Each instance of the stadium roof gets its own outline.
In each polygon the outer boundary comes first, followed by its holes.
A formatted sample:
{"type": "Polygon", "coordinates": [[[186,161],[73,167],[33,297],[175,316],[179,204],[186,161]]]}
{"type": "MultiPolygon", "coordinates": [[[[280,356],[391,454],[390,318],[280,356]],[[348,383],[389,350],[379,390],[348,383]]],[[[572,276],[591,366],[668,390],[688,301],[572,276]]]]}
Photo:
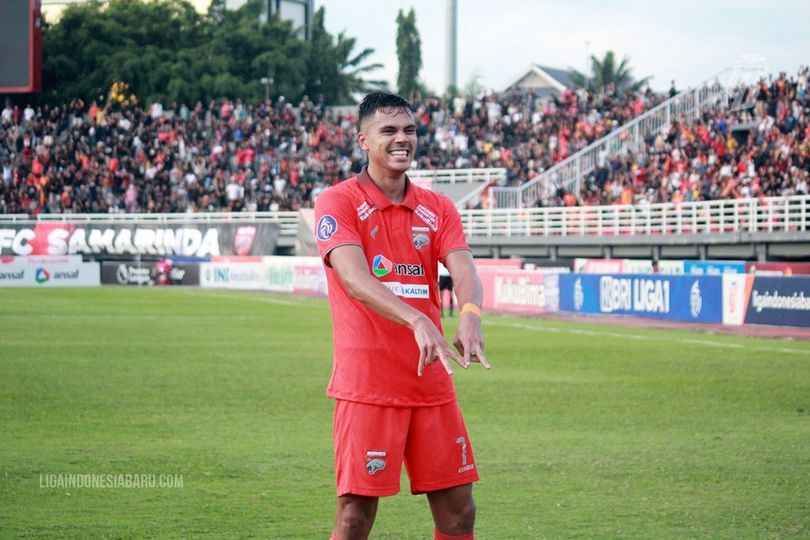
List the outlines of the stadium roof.
{"type": "Polygon", "coordinates": [[[565,88],[572,88],[575,86],[571,77],[572,73],[567,70],[532,64],[528,69],[524,71],[507,86],[507,89],[516,88],[533,89],[541,95],[560,94],[565,88]]]}

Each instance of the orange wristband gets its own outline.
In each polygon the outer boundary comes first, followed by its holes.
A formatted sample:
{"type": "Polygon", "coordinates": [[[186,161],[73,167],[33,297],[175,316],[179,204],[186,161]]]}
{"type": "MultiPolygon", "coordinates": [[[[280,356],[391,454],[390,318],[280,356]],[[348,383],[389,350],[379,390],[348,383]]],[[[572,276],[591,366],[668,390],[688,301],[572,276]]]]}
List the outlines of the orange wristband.
{"type": "Polygon", "coordinates": [[[472,313],[480,317],[481,315],[481,309],[476,305],[472,303],[465,303],[461,309],[460,314],[468,313],[472,313]]]}

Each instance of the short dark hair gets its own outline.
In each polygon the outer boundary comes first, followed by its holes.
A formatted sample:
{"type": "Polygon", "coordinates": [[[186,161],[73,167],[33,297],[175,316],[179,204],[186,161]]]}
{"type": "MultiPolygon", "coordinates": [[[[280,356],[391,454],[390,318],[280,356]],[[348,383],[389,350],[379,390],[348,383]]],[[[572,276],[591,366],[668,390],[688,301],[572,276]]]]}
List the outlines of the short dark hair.
{"type": "Polygon", "coordinates": [[[412,104],[404,98],[396,94],[388,92],[376,91],[365,96],[359,105],[358,124],[358,129],[361,129],[361,125],[364,119],[371,117],[380,109],[401,109],[415,115],[415,110],[412,104]]]}

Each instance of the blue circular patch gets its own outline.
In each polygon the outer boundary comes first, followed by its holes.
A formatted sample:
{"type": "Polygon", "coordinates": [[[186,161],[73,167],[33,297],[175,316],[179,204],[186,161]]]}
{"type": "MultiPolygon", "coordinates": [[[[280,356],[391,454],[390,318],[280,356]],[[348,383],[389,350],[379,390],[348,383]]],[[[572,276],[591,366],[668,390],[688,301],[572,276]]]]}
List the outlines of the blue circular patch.
{"type": "Polygon", "coordinates": [[[326,214],[319,221],[317,227],[317,238],[322,241],[327,241],[335,234],[338,228],[337,222],[333,216],[326,214]]]}

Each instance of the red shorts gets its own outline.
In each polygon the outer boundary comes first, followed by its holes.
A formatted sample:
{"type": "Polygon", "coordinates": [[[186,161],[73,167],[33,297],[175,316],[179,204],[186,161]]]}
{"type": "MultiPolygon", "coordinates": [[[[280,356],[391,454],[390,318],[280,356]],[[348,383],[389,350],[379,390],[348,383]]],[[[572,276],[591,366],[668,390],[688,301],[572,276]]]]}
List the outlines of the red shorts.
{"type": "Polygon", "coordinates": [[[391,496],[399,492],[401,471],[403,460],[410,480],[411,493],[416,494],[434,491],[471,483],[479,479],[471,446],[458,403],[454,401],[443,405],[424,407],[386,407],[336,399],[333,434],[335,447],[335,460],[337,495],[391,496]]]}

